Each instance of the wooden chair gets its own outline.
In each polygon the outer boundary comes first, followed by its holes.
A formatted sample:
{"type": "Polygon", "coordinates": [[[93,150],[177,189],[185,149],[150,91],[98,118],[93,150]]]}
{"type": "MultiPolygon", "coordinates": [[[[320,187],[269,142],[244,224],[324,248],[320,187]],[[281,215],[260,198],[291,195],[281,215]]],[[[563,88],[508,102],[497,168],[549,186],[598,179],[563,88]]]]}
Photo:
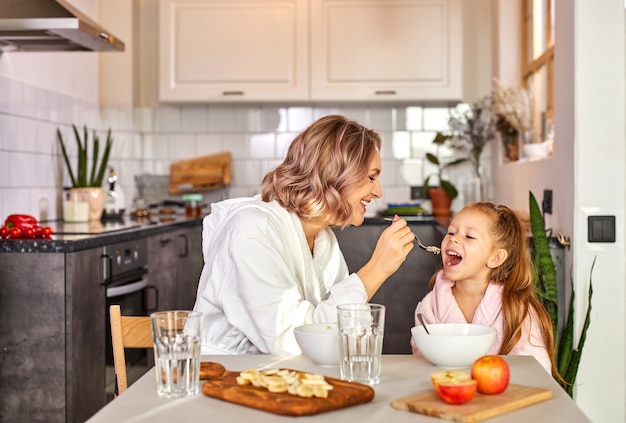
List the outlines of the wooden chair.
{"type": "Polygon", "coordinates": [[[121,316],[121,309],[119,305],[111,305],[109,309],[114,363],[116,378],[116,384],[115,395],[118,396],[128,388],[125,353],[125,348],[153,348],[153,343],[151,321],[150,317],[146,316],[121,316]]]}

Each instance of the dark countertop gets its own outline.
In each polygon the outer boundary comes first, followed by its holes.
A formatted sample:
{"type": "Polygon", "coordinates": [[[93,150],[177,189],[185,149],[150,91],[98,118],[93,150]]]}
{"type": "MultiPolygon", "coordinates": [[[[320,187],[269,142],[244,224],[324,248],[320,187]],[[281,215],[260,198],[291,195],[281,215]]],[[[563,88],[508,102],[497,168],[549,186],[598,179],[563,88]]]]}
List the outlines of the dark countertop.
{"type": "Polygon", "coordinates": [[[51,226],[55,232],[49,240],[37,239],[0,240],[0,253],[56,253],[73,252],[102,246],[163,233],[185,227],[195,226],[202,227],[202,218],[187,218],[182,214],[175,214],[170,216],[153,219],[134,220],[127,216],[120,220],[99,222],[95,221],[84,223],[66,223],[62,221],[41,222],[41,226],[51,226]]]}
{"type": "MultiPolygon", "coordinates": [[[[44,226],[52,226],[54,233],[50,240],[37,239],[25,240],[0,240],[0,253],[59,253],[79,251],[171,231],[181,227],[196,226],[201,227],[203,218],[186,218],[181,212],[170,216],[159,216],[155,218],[136,220],[126,215],[122,220],[106,221],[102,222],[98,221],[85,223],[67,223],[62,221],[40,222],[44,226]]],[[[433,216],[400,216],[412,224],[418,224],[431,225],[437,222],[433,216]]],[[[391,223],[383,216],[366,218],[363,225],[387,225],[391,223]]]]}

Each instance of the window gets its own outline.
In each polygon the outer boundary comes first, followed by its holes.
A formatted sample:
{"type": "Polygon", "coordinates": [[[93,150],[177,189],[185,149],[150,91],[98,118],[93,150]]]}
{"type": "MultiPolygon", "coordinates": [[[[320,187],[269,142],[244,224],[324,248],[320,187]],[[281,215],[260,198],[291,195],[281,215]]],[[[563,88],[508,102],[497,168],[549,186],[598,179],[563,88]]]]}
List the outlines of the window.
{"type": "Polygon", "coordinates": [[[528,89],[533,98],[532,110],[534,133],[538,141],[544,140],[551,135],[553,128],[554,105],[553,90],[554,50],[554,0],[522,0],[522,67],[522,83],[528,89]]]}

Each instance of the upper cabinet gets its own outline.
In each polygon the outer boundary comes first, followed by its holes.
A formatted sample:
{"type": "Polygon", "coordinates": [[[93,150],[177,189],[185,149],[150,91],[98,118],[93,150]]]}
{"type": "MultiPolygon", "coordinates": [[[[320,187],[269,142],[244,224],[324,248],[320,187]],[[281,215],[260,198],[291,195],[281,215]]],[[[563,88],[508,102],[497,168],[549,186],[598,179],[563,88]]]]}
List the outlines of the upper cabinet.
{"type": "Polygon", "coordinates": [[[311,44],[311,98],[315,100],[365,100],[369,101],[386,100],[460,100],[462,96],[462,21],[461,0],[312,0],[310,4],[311,44]]]}
{"type": "Polygon", "coordinates": [[[308,98],[308,2],[300,0],[161,0],[159,23],[159,100],[164,101],[228,102],[237,101],[299,100],[308,98]]]}
{"type": "Polygon", "coordinates": [[[159,55],[159,97],[160,101],[203,102],[282,101],[460,101],[462,94],[462,0],[160,0],[159,55]]]}

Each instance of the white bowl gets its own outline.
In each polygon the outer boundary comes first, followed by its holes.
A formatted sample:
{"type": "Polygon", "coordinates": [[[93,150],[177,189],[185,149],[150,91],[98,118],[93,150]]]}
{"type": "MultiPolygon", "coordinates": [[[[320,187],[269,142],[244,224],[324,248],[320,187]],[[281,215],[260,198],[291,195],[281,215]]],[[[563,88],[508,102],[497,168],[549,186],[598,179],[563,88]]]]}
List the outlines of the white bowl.
{"type": "Polygon", "coordinates": [[[294,334],[297,342],[304,354],[318,364],[324,366],[338,366],[339,362],[339,339],[337,323],[314,323],[300,326],[294,329],[294,334]]]}
{"type": "Polygon", "coordinates": [[[431,335],[427,335],[422,325],[414,326],[411,330],[412,336],[417,347],[423,356],[434,365],[446,369],[458,369],[471,367],[475,360],[487,353],[495,341],[496,335],[496,330],[488,326],[458,323],[444,323],[442,324],[426,324],[431,335]]]}
{"type": "Polygon", "coordinates": [[[530,159],[543,158],[550,156],[549,147],[549,143],[544,142],[542,143],[531,143],[523,144],[522,148],[525,156],[530,159]]]}

